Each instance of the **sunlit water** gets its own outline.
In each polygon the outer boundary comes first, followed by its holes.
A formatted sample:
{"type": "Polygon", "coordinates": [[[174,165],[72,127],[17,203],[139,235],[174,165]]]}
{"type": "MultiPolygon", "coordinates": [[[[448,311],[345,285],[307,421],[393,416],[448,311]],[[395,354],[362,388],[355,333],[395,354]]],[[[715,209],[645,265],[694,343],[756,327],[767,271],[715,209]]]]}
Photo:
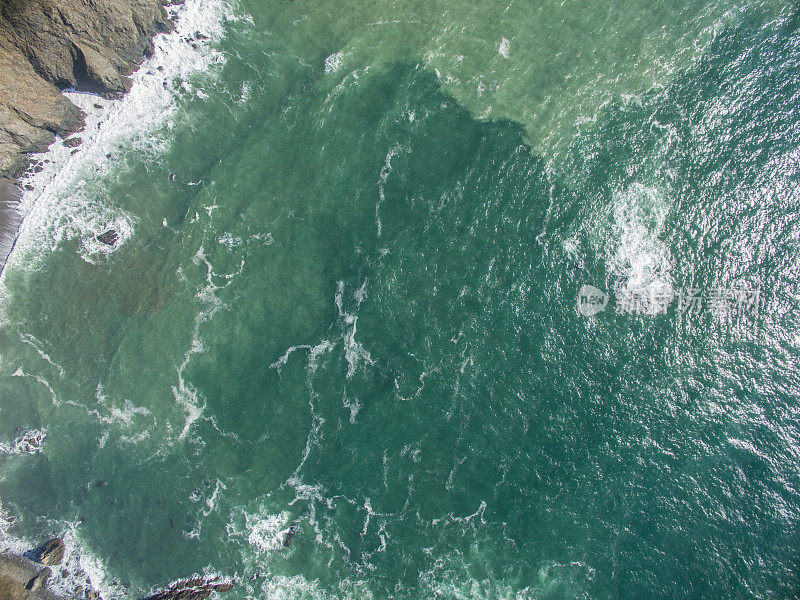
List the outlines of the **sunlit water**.
{"type": "Polygon", "coordinates": [[[174,579],[205,571],[238,579],[228,598],[570,598],[786,598],[797,589],[800,456],[798,417],[800,186],[800,22],[789,5],[738,1],[466,2],[243,2],[227,6],[188,0],[182,35],[206,31],[196,50],[178,35],[141,71],[130,97],[93,115],[82,152],[59,150],[26,199],[30,214],[2,282],[0,341],[0,484],[4,544],[21,546],[59,532],[72,549],[62,590],[87,577],[108,597],[139,597],[174,579]],[[712,301],[720,289],[760,292],[756,307],[728,314],[712,301]],[[672,299],[664,311],[626,312],[623,297],[642,290],[672,299]],[[606,311],[583,317],[576,294],[586,284],[611,295],[606,311]],[[682,310],[682,293],[698,288],[703,310],[682,310]],[[122,236],[113,249],[94,237],[111,226],[122,236]],[[28,430],[45,438],[41,453],[19,441],[28,430]]]}

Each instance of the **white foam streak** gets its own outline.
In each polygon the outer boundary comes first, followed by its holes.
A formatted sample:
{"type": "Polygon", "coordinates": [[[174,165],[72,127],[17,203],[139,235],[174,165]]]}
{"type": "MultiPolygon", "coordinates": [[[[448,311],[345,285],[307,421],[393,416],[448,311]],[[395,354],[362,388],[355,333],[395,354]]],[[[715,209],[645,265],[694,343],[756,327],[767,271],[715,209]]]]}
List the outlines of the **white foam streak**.
{"type": "Polygon", "coordinates": [[[326,340],[323,341],[314,346],[304,344],[291,347],[276,361],[268,366],[271,368],[277,369],[280,374],[282,367],[286,365],[292,353],[298,350],[309,350],[307,364],[309,371],[314,372],[317,367],[319,357],[333,348],[333,344],[326,340]]]}
{"type": "Polygon", "coordinates": [[[338,593],[331,593],[327,591],[315,580],[309,580],[300,575],[292,576],[274,575],[265,579],[258,590],[254,592],[254,597],[265,598],[273,600],[372,600],[374,596],[365,582],[344,580],[340,583],[338,593]]]}
{"type": "Polygon", "coordinates": [[[324,70],[325,74],[333,73],[337,71],[342,67],[343,63],[343,56],[341,52],[335,52],[330,55],[325,59],[324,64],[324,70]]]}
{"type": "Polygon", "coordinates": [[[500,42],[498,46],[498,50],[499,54],[505,58],[509,58],[510,54],[510,42],[507,38],[503,37],[500,42]]]}
{"type": "MultiPolygon", "coordinates": [[[[386,155],[384,165],[381,169],[380,173],[379,190],[379,197],[376,203],[375,215],[377,230],[377,237],[381,237],[382,231],[382,222],[380,218],[380,209],[385,200],[385,196],[384,187],[387,180],[392,171],[391,161],[396,156],[404,149],[398,144],[393,147],[386,155]]],[[[412,116],[409,120],[413,120],[412,116]]]]}
{"type": "Polygon", "coordinates": [[[19,333],[19,340],[31,346],[36,350],[40,357],[52,366],[57,369],[60,376],[64,377],[64,369],[59,365],[53,362],[49,355],[42,350],[39,346],[39,343],[33,335],[19,333]]]}
{"type": "MultiPolygon", "coordinates": [[[[359,361],[363,360],[366,364],[373,365],[374,363],[369,352],[360,343],[355,340],[358,317],[345,311],[343,307],[343,302],[344,282],[339,280],[335,298],[335,302],[340,316],[350,328],[344,335],[344,342],[345,358],[348,364],[347,378],[352,377],[358,367],[359,361]]],[[[359,290],[353,294],[358,306],[364,298],[367,282],[365,280],[359,290]]]]}
{"type": "Polygon", "coordinates": [[[227,487],[221,480],[217,479],[215,485],[215,487],[209,498],[205,500],[206,507],[203,511],[203,515],[207,517],[216,510],[217,506],[217,501],[219,496],[222,491],[227,489],[227,487]]]}
{"type": "Polygon", "coordinates": [[[213,266],[205,254],[202,244],[193,258],[193,262],[198,265],[202,263],[206,266],[206,285],[197,292],[196,297],[205,305],[195,317],[192,339],[189,348],[184,355],[183,361],[177,369],[178,379],[178,385],[171,388],[176,403],[182,407],[187,417],[177,440],[182,440],[186,438],[193,424],[201,418],[206,405],[201,402],[198,390],[190,383],[184,379],[183,374],[193,355],[201,353],[205,350],[200,334],[200,328],[202,324],[211,320],[216,312],[227,306],[215,295],[216,291],[229,285],[234,278],[242,272],[245,262],[241,259],[238,271],[219,274],[214,272],[213,266]],[[218,286],[215,282],[215,278],[220,278],[224,281],[218,286]]]}
{"type": "Polygon", "coordinates": [[[12,374],[13,377],[31,377],[41,384],[46,387],[50,395],[53,406],[58,406],[62,403],[58,399],[56,395],[54,390],[50,384],[45,378],[40,375],[30,375],[25,373],[21,367],[18,367],[12,374]]]}

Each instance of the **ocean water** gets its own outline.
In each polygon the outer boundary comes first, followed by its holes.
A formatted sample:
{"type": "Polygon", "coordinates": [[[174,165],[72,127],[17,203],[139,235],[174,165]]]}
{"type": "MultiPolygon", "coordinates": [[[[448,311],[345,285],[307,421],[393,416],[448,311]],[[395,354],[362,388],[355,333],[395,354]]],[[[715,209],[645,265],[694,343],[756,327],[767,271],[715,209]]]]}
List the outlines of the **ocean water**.
{"type": "Polygon", "coordinates": [[[66,592],[87,579],[107,598],[138,598],[179,578],[205,573],[237,580],[227,599],[326,599],[791,598],[800,587],[800,433],[798,429],[800,340],[800,12],[789,2],[619,0],[522,3],[317,0],[278,2],[186,0],[175,35],[159,37],[156,55],[139,70],[131,95],[114,103],[72,93],[90,115],[80,152],[56,146],[23,201],[28,214],[0,286],[0,543],[18,549],[56,533],[69,542],[66,566],[53,585],[66,592]],[[605,294],[605,309],[589,317],[578,291],[589,284],[605,294]],[[104,246],[94,237],[112,227],[121,233],[117,246],[104,246]],[[667,304],[625,304],[644,295],[667,304]]]}

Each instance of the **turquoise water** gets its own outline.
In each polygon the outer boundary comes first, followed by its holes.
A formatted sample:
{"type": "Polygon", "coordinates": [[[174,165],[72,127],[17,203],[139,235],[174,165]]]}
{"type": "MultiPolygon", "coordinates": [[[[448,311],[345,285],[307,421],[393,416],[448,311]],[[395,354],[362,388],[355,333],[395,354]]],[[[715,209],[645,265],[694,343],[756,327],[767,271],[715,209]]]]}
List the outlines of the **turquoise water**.
{"type": "Polygon", "coordinates": [[[0,452],[0,496],[5,512],[16,519],[8,534],[33,541],[57,531],[89,558],[80,566],[105,595],[136,598],[175,579],[204,571],[238,579],[228,598],[786,598],[797,591],[800,443],[798,439],[800,116],[800,35],[792,7],[781,3],[693,2],[512,3],[241,2],[216,45],[227,60],[200,75],[147,147],[132,141],[117,161],[87,168],[63,199],[88,198],[87,218],[123,223],[132,231],[112,253],[95,253],[74,212],[28,230],[3,278],[3,322],[0,331],[0,447],[9,450],[21,431],[47,432],[41,453],[0,452]],[[632,289],[750,288],[761,292],[758,310],[736,315],[681,311],[677,300],[662,314],[630,314],[610,308],[590,318],[579,313],[576,294],[585,283],[620,297],[632,289]]]}

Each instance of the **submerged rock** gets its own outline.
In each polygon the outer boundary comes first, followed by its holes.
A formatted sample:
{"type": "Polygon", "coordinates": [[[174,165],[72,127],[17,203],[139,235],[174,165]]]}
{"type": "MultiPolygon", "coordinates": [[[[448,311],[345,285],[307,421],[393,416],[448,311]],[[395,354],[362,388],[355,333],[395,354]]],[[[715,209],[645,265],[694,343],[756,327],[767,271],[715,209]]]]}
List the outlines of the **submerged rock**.
{"type": "Polygon", "coordinates": [[[15,440],[12,450],[15,453],[35,454],[41,452],[43,448],[46,436],[46,432],[42,430],[29,430],[20,437],[15,440]]]}
{"type": "Polygon", "coordinates": [[[144,600],[206,600],[215,592],[226,592],[231,590],[234,586],[233,582],[220,583],[218,577],[208,579],[200,577],[177,582],[166,589],[158,592],[144,600]]]}
{"type": "Polygon", "coordinates": [[[103,233],[96,236],[96,239],[102,243],[108,245],[114,245],[118,240],[118,234],[116,230],[111,229],[103,233]]]}
{"type": "Polygon", "coordinates": [[[286,531],[283,537],[282,543],[283,547],[288,547],[291,543],[293,537],[295,536],[299,529],[298,523],[293,523],[286,531]]]}

